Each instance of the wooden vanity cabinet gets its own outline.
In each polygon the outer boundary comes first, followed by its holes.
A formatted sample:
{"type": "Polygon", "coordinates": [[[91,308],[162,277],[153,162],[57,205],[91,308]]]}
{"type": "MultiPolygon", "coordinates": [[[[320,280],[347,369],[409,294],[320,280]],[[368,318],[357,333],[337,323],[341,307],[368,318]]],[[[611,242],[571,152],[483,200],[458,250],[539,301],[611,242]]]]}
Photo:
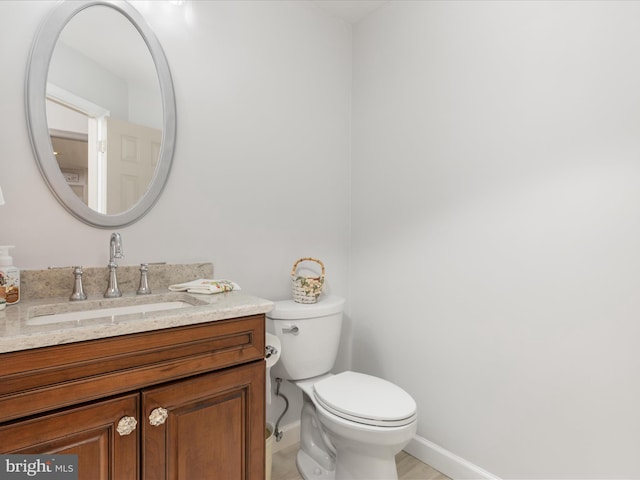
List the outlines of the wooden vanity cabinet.
{"type": "Polygon", "coordinates": [[[239,367],[152,389],[142,391],[142,402],[144,413],[150,413],[159,408],[167,409],[168,419],[163,423],[153,427],[148,421],[143,424],[143,479],[227,479],[264,478],[264,472],[256,465],[251,465],[251,459],[255,458],[264,464],[263,441],[251,438],[252,433],[264,437],[264,422],[257,424],[254,419],[262,417],[263,402],[252,402],[252,396],[263,395],[264,389],[253,390],[258,386],[264,386],[264,368],[257,368],[256,363],[239,367]],[[249,476],[253,469],[256,473],[249,476]],[[189,445],[186,449],[180,446],[189,445]]]}
{"type": "Polygon", "coordinates": [[[138,478],[138,460],[139,430],[135,430],[129,435],[120,435],[114,432],[120,419],[125,416],[139,417],[139,394],[131,394],[104,401],[73,408],[20,421],[0,427],[0,442],[2,453],[49,454],[78,454],[78,462],[79,478],[101,480],[114,479],[133,480],[138,478]]]}
{"type": "Polygon", "coordinates": [[[265,371],[264,352],[264,314],[247,317],[10,353],[0,355],[0,453],[78,454],[79,478],[83,480],[175,479],[192,480],[222,479],[264,480],[265,371]]]}

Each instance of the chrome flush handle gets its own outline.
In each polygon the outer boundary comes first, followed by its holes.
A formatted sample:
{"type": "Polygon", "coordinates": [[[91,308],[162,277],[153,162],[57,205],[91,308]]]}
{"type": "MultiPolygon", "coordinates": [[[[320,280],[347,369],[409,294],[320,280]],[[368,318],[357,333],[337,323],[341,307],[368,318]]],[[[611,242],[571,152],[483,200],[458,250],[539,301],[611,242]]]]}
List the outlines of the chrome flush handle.
{"type": "Polygon", "coordinates": [[[282,329],[282,333],[285,334],[290,334],[297,335],[299,332],[299,327],[294,325],[294,326],[283,328],[282,329]]]}

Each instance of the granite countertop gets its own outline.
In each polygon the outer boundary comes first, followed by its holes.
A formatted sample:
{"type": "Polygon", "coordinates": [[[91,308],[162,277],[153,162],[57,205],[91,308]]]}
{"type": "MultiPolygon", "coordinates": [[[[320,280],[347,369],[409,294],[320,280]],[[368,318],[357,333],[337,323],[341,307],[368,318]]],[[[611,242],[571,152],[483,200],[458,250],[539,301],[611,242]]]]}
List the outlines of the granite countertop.
{"type": "Polygon", "coordinates": [[[273,302],[249,295],[240,290],[212,295],[192,294],[181,292],[171,292],[141,296],[129,294],[117,299],[104,299],[101,294],[90,295],[86,301],[71,302],[66,298],[35,299],[8,306],[0,314],[0,353],[4,353],[130,334],[265,313],[272,310],[273,302]],[[132,305],[141,302],[148,303],[171,302],[186,302],[188,306],[171,310],[113,315],[90,319],[56,322],[46,316],[53,313],[81,311],[93,306],[104,308],[132,305]]]}

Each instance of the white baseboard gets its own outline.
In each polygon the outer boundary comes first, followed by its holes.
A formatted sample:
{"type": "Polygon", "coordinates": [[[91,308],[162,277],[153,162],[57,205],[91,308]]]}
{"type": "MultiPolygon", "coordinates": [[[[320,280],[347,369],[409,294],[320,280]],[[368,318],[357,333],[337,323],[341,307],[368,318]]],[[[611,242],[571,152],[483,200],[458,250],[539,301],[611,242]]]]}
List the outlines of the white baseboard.
{"type": "Polygon", "coordinates": [[[279,427],[283,434],[280,441],[273,442],[273,454],[279,451],[295,444],[298,444],[300,440],[300,421],[295,422],[279,427]]]}
{"type": "Polygon", "coordinates": [[[404,449],[408,453],[454,480],[500,480],[498,477],[470,462],[460,457],[432,442],[422,437],[416,435],[404,449]]]}

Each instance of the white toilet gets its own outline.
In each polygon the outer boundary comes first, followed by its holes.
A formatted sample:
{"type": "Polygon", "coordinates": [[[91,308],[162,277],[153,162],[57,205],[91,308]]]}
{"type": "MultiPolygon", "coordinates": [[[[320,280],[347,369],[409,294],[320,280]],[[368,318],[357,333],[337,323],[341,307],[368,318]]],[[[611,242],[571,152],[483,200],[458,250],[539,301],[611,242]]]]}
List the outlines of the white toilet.
{"type": "Polygon", "coordinates": [[[333,368],[339,345],[344,304],[346,300],[335,296],[321,297],[316,304],[300,304],[291,300],[275,302],[275,307],[267,316],[267,331],[277,336],[281,343],[280,361],[272,368],[275,376],[290,380],[302,390],[304,401],[301,414],[300,447],[297,456],[297,468],[305,479],[335,479],[388,480],[397,479],[395,457],[415,434],[417,422],[416,403],[408,393],[392,383],[369,375],[348,371],[334,375],[328,372],[333,368]]]}

